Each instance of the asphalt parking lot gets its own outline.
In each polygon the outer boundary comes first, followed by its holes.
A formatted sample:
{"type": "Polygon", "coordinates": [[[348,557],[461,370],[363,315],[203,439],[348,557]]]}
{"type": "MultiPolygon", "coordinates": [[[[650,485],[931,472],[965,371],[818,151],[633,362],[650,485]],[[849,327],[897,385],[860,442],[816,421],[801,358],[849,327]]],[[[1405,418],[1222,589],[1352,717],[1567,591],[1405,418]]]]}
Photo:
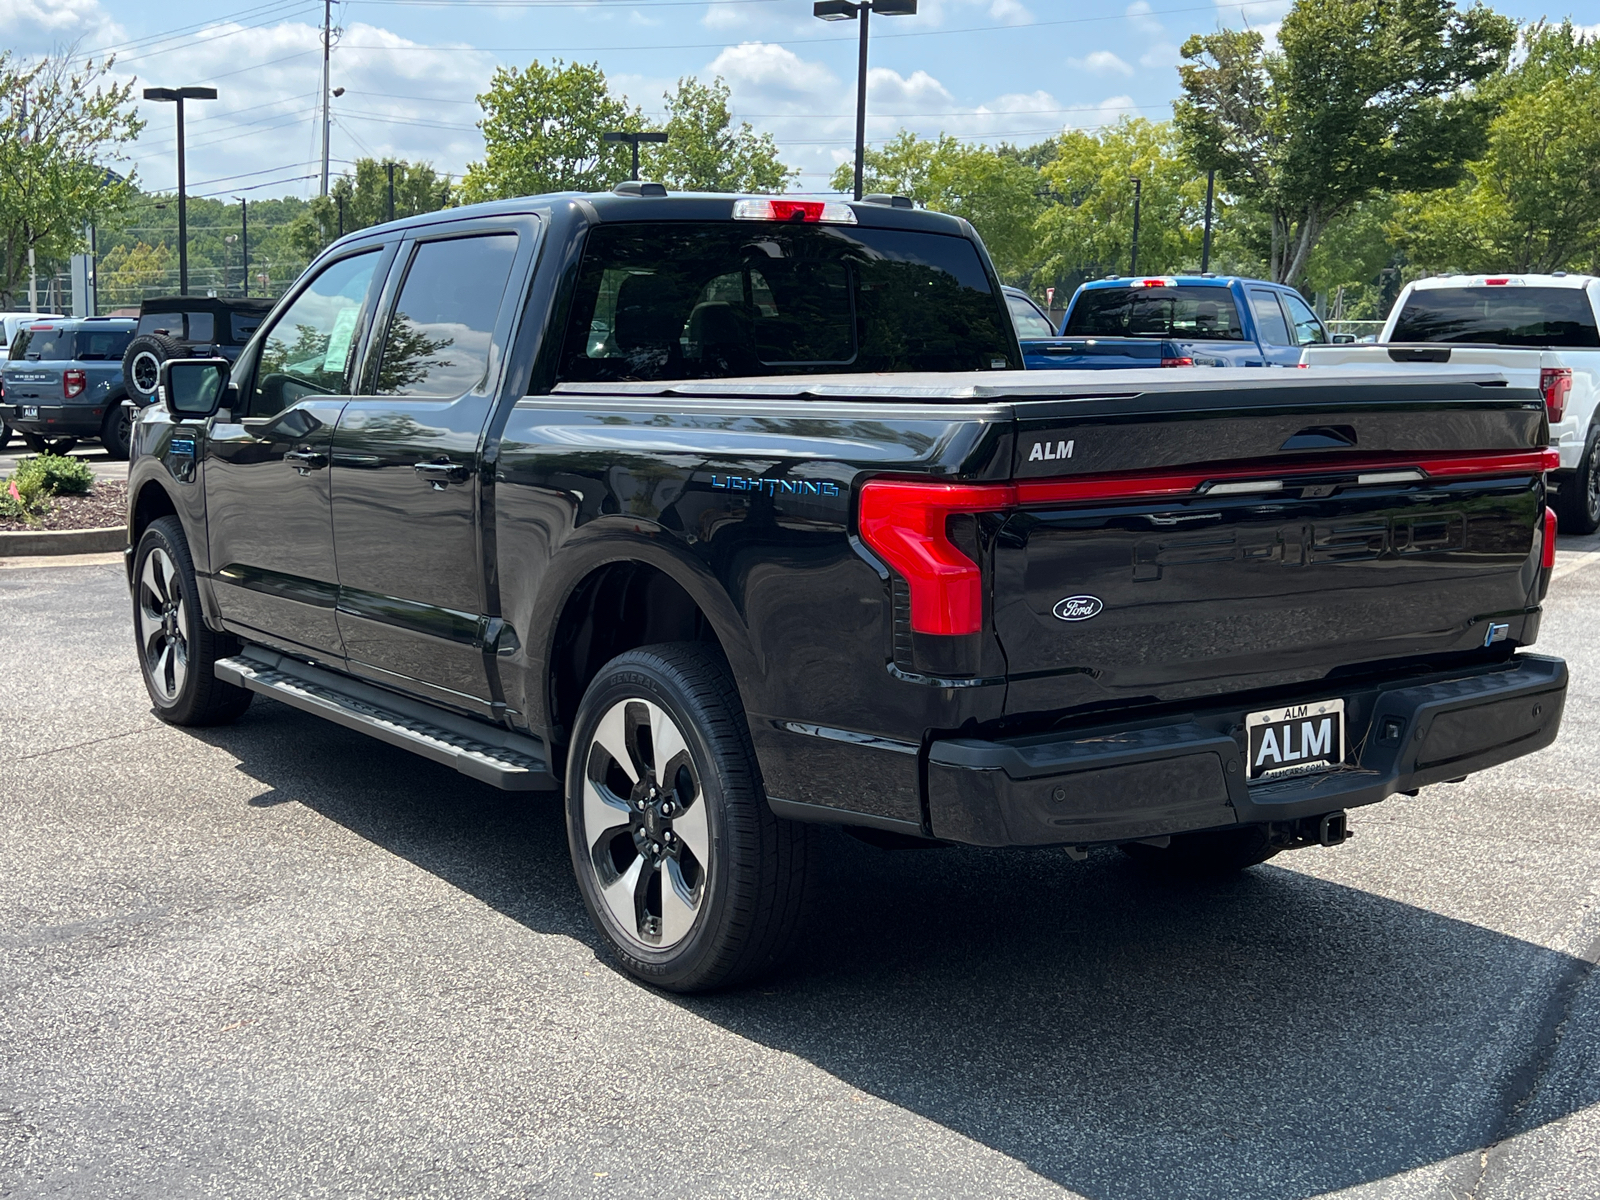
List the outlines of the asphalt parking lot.
{"type": "Polygon", "coordinates": [[[744,992],[685,1001],[640,988],[599,956],[572,880],[555,799],[508,796],[393,748],[260,698],[238,726],[193,733],[152,718],[132,656],[127,597],[117,564],[0,569],[0,817],[0,1196],[113,1197],[1061,1197],[1132,1200],[1313,1197],[1592,1197],[1600,1194],[1600,796],[1599,540],[1565,541],[1539,648],[1569,658],[1573,679],[1561,741],[1540,756],[1354,813],[1351,844],[1287,855],[1218,886],[1152,884],[1109,851],[1075,864],[1062,852],[879,851],[834,834],[802,954],[783,975],[744,992]]]}

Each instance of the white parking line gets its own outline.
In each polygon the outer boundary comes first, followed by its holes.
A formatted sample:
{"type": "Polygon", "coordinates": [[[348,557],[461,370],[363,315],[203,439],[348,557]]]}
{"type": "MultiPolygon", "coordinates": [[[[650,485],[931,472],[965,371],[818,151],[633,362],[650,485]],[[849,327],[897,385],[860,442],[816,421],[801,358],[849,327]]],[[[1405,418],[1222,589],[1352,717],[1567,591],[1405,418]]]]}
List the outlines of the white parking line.
{"type": "Polygon", "coordinates": [[[1561,562],[1558,555],[1558,564],[1551,576],[1552,582],[1586,567],[1600,560],[1600,550],[1594,550],[1580,555],[1568,561],[1561,562]]]}

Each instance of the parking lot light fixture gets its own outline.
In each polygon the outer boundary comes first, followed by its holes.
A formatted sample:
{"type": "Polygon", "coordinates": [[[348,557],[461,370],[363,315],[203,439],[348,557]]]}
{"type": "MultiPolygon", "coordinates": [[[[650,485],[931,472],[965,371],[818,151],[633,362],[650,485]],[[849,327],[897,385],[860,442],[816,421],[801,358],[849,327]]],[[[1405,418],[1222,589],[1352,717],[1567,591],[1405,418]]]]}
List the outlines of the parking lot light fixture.
{"type": "Polygon", "coordinates": [[[174,102],[176,106],[177,142],[179,279],[179,295],[188,295],[185,143],[184,100],[215,100],[218,96],[217,88],[192,86],[177,88],[148,87],[143,90],[143,99],[164,102],[174,102]]]}
{"type": "Polygon", "coordinates": [[[917,11],[917,0],[815,0],[813,11],[816,18],[827,21],[860,20],[853,199],[862,199],[863,189],[869,20],[872,11],[884,16],[915,15],[917,11]]]}
{"type": "Polygon", "coordinates": [[[629,143],[632,151],[632,160],[631,179],[637,182],[640,178],[639,146],[641,142],[665,144],[668,140],[668,133],[656,131],[611,131],[603,134],[603,141],[610,143],[629,143]]]}

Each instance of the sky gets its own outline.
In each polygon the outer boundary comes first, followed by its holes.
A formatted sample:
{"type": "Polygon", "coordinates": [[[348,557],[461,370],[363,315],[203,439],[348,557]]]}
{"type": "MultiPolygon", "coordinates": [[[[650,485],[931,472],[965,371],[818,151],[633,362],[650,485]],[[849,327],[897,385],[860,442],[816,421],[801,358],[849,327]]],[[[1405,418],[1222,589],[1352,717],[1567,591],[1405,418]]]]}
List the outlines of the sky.
{"type": "MultiPolygon", "coordinates": [[[[335,175],[361,156],[425,161],[456,177],[483,154],[475,95],[485,90],[496,67],[553,59],[599,63],[612,87],[651,116],[661,116],[663,95],[681,76],[722,77],[731,88],[734,117],[776,137],[784,161],[801,171],[796,191],[826,191],[833,168],[852,159],[858,25],[814,19],[809,0],[344,0],[333,5],[332,87],[346,89],[332,104],[331,167],[335,175]]],[[[1032,143],[1068,127],[1096,129],[1126,114],[1164,120],[1178,91],[1178,45],[1191,33],[1248,25],[1272,36],[1288,0],[1137,0],[1095,4],[1077,0],[921,0],[916,16],[876,17],[871,24],[868,140],[880,144],[903,127],[930,136],[942,132],[974,141],[1032,143]]],[[[316,194],[320,152],[321,27],[324,0],[162,0],[6,0],[0,45],[26,58],[76,45],[80,53],[116,53],[115,73],[145,86],[215,85],[220,99],[186,104],[190,194],[260,198],[316,194]]],[[[148,125],[129,156],[145,189],[172,189],[177,181],[173,105],[140,102],[148,125]]],[[[1574,0],[1563,10],[1517,0],[1494,7],[1521,20],[1570,15],[1581,24],[1600,22],[1600,0],[1574,0]]]]}

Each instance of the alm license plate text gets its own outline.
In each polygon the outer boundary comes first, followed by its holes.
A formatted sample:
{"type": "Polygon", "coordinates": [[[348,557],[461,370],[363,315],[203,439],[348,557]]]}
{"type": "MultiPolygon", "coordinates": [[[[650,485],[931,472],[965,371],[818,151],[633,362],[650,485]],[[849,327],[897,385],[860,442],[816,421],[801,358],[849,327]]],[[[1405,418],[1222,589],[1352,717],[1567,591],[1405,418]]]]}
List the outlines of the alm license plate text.
{"type": "Polygon", "coordinates": [[[1344,700],[1337,699],[1251,713],[1246,718],[1249,753],[1248,779],[1253,782],[1270,778],[1327,770],[1343,761],[1345,751],[1344,730],[1344,700]]]}
{"type": "Polygon", "coordinates": [[[37,418],[39,414],[39,410],[37,406],[22,406],[21,416],[25,418],[37,418]]]}

